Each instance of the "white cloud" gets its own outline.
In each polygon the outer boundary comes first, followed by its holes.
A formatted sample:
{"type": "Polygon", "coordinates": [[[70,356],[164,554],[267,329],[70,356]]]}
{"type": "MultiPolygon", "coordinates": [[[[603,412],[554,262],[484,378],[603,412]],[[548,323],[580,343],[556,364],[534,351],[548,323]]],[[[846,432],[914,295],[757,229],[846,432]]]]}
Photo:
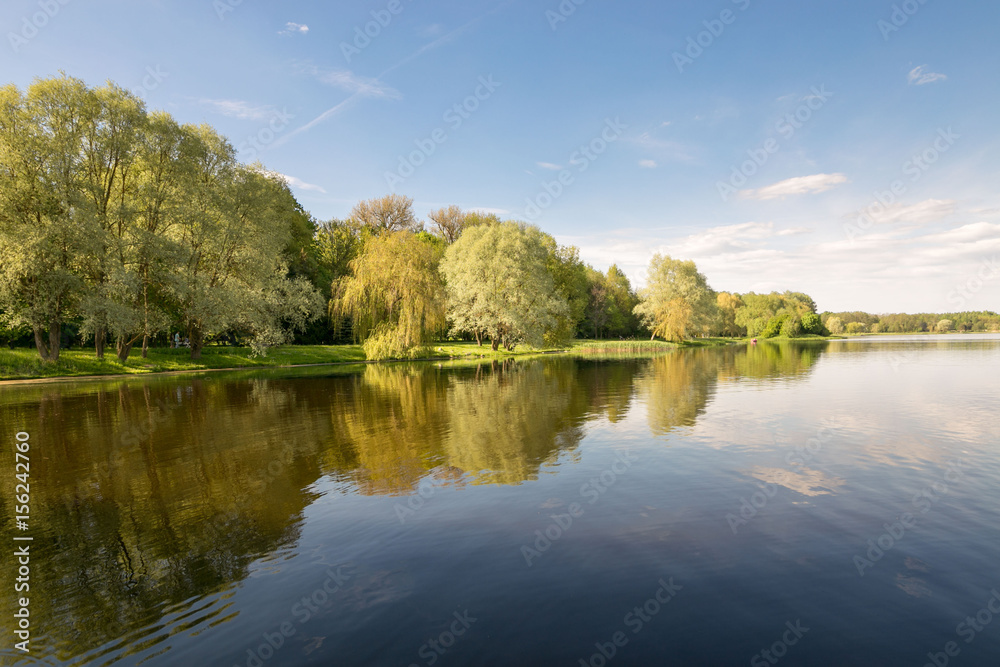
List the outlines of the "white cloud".
{"type": "Polygon", "coordinates": [[[655,169],[658,165],[656,161],[648,159],[644,159],[639,161],[639,166],[643,168],[651,169],[655,169]]]}
{"type": "Polygon", "coordinates": [[[399,99],[401,96],[399,92],[377,79],[360,76],[346,70],[338,70],[324,71],[313,67],[308,70],[321,82],[364,97],[369,97],[391,99],[399,99]]]}
{"type": "Polygon", "coordinates": [[[910,85],[923,85],[934,82],[947,80],[947,76],[943,74],[926,71],[926,64],[915,68],[908,73],[908,81],[910,85]]]}
{"type": "Polygon", "coordinates": [[[199,99],[198,104],[226,116],[241,119],[263,120],[273,118],[279,111],[270,105],[256,105],[242,100],[212,99],[199,99]]]}
{"type": "Polygon", "coordinates": [[[291,22],[288,22],[285,29],[279,32],[278,34],[287,35],[299,34],[304,35],[308,33],[309,29],[308,25],[291,22]]]}
{"type": "Polygon", "coordinates": [[[564,168],[561,166],[556,164],[545,162],[536,162],[537,166],[544,169],[554,171],[560,171],[564,168]]]}
{"type": "MultiPolygon", "coordinates": [[[[929,199],[909,206],[899,203],[885,207],[877,207],[883,210],[867,212],[869,216],[875,224],[884,223],[898,223],[925,224],[940,221],[954,214],[958,203],[954,200],[945,200],[929,199]]],[[[860,216],[863,212],[858,212],[853,216],[860,216]]]]}
{"type": "MultiPolygon", "coordinates": [[[[728,291],[803,291],[814,297],[821,310],[864,310],[870,312],[948,312],[959,308],[950,296],[985,266],[995,266],[1000,254],[1000,223],[974,222],[943,230],[915,230],[907,235],[870,232],[853,240],[846,238],[839,225],[831,224],[822,239],[819,231],[803,236],[804,228],[776,229],[773,224],[753,222],[712,228],[681,237],[648,237],[648,231],[634,230],[560,240],[580,247],[581,258],[600,269],[616,262],[640,287],[646,266],[654,252],[666,253],[678,259],[693,259],[714,289],[728,291]]],[[[1000,280],[1000,275],[960,309],[995,309],[1000,280]]]]}
{"type": "Polygon", "coordinates": [[[326,190],[318,185],[308,183],[296,177],[272,171],[266,171],[263,173],[282,179],[292,188],[308,191],[313,191],[325,194],[326,190]]]}
{"type": "Polygon", "coordinates": [[[819,174],[788,179],[756,190],[743,190],[740,194],[746,198],[760,200],[767,200],[805,194],[815,194],[823,192],[848,181],[847,177],[841,173],[819,174]]]}

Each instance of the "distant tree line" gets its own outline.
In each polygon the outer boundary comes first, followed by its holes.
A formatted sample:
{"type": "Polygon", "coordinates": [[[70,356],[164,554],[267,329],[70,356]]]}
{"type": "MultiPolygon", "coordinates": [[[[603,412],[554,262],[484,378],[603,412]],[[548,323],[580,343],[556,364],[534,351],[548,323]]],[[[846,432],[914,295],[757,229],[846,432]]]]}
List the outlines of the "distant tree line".
{"type": "Polygon", "coordinates": [[[859,311],[838,313],[824,312],[821,316],[824,323],[832,333],[862,334],[867,333],[912,333],[933,332],[937,333],[958,332],[1000,332],[1000,315],[990,311],[952,313],[896,314],[888,314],[876,315],[859,311]]]}

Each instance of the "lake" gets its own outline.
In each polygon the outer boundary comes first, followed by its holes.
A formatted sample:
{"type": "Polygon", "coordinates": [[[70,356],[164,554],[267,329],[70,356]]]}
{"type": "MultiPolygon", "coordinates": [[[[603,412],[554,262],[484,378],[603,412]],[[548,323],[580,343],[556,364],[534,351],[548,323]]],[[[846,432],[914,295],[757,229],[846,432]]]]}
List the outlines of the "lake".
{"type": "Polygon", "coordinates": [[[1000,336],[960,335],[869,338],[683,350],[644,359],[535,358],[498,363],[404,364],[220,373],[0,386],[5,462],[1,511],[8,542],[0,563],[9,583],[19,567],[12,547],[30,543],[30,657],[13,649],[18,594],[5,588],[1,658],[6,664],[194,666],[333,665],[888,665],[995,665],[1000,646],[1000,336]],[[28,531],[15,528],[14,443],[18,431],[29,434],[31,507],[28,531]]]}

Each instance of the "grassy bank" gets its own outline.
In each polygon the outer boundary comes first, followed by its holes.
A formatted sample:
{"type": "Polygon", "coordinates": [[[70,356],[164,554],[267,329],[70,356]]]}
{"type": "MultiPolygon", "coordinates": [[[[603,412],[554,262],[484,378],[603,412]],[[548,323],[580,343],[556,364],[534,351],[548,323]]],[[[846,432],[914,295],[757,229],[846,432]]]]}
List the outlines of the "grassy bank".
{"type": "MultiPolygon", "coordinates": [[[[145,359],[138,354],[131,356],[125,364],[120,363],[113,352],[107,352],[104,361],[98,361],[92,348],[63,350],[57,363],[43,363],[34,348],[0,349],[0,380],[113,375],[136,375],[175,371],[196,371],[201,370],[271,368],[316,364],[354,363],[366,361],[361,345],[338,345],[334,346],[284,346],[272,349],[266,357],[252,357],[250,348],[232,347],[205,347],[201,360],[190,360],[188,349],[153,348],[145,359]]],[[[644,356],[666,352],[681,347],[700,347],[732,343],[730,339],[699,339],[682,345],[658,341],[613,341],[577,340],[561,348],[540,349],[519,346],[512,354],[502,349],[494,352],[488,344],[479,346],[474,343],[452,342],[434,345],[429,351],[428,359],[496,359],[544,354],[568,354],[591,357],[616,356],[644,356]]]]}

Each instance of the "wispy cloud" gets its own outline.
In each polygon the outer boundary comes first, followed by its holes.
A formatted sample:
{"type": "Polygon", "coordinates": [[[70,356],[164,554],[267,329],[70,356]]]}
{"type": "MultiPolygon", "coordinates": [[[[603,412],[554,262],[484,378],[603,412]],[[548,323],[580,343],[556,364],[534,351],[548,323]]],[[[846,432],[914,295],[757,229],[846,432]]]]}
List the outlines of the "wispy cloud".
{"type": "Polygon", "coordinates": [[[898,222],[916,224],[922,224],[938,222],[954,214],[958,203],[954,200],[929,199],[912,205],[905,205],[901,203],[894,204],[884,207],[881,211],[869,214],[875,223],[894,223],[898,222]]]}
{"type": "Polygon", "coordinates": [[[842,172],[832,174],[819,174],[788,179],[756,190],[741,190],[741,195],[746,198],[758,200],[768,200],[797,195],[822,193],[849,180],[842,172]]]}
{"type": "Polygon", "coordinates": [[[210,109],[225,116],[241,119],[263,120],[272,118],[278,113],[277,109],[269,105],[256,105],[242,100],[216,99],[203,98],[196,101],[199,105],[210,109]]]}
{"type": "Polygon", "coordinates": [[[639,161],[639,166],[643,168],[649,169],[653,169],[657,168],[658,164],[655,160],[648,159],[644,159],[639,161]]]}
{"type": "Polygon", "coordinates": [[[563,169],[561,165],[545,162],[536,162],[537,166],[544,169],[554,171],[559,171],[563,169]]]}
{"type": "Polygon", "coordinates": [[[279,35],[290,35],[299,34],[304,35],[308,33],[309,29],[308,25],[291,22],[288,22],[284,30],[279,31],[279,35]]]}
{"type": "Polygon", "coordinates": [[[910,71],[908,75],[908,81],[910,85],[923,85],[940,81],[946,80],[947,76],[943,74],[939,73],[930,72],[926,70],[927,65],[921,65],[910,71]]]}
{"type": "Polygon", "coordinates": [[[347,70],[324,70],[310,64],[300,66],[301,70],[308,75],[313,77],[322,83],[338,88],[354,95],[371,98],[398,99],[402,97],[400,93],[377,78],[364,77],[347,70]]]}
{"type": "Polygon", "coordinates": [[[308,183],[296,177],[273,171],[264,171],[267,175],[275,177],[285,181],[291,188],[308,191],[313,191],[326,194],[326,190],[318,185],[308,183]]]}

